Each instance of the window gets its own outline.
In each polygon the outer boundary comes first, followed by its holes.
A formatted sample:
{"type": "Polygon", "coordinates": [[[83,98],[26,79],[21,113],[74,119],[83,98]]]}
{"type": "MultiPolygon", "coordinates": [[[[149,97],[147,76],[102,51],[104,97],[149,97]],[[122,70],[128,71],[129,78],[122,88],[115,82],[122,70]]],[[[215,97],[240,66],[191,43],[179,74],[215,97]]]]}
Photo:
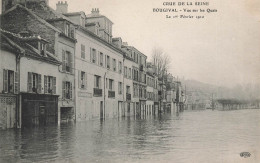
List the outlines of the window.
{"type": "Polygon", "coordinates": [[[122,73],[122,63],[123,62],[119,61],[119,65],[118,69],[120,74],[122,73]]]}
{"type": "Polygon", "coordinates": [[[126,86],[126,93],[129,94],[130,94],[130,86],[126,86]]]}
{"type": "Polygon", "coordinates": [[[91,61],[92,63],[96,63],[96,49],[92,48],[91,49],[91,55],[90,53],[91,61]]]}
{"type": "Polygon", "coordinates": [[[133,91],[134,97],[137,97],[138,95],[138,90],[139,92],[138,88],[138,84],[134,83],[133,86],[133,91]]]}
{"type": "Polygon", "coordinates": [[[18,93],[18,73],[13,71],[4,69],[3,72],[3,80],[4,78],[3,82],[4,80],[3,87],[3,92],[6,93],[18,93]]]}
{"type": "Polygon", "coordinates": [[[86,89],[87,87],[87,81],[86,76],[87,76],[85,72],[83,71],[79,71],[78,75],[79,79],[79,85],[78,83],[79,88],[86,89]]]}
{"type": "Polygon", "coordinates": [[[99,88],[100,90],[101,86],[101,77],[97,75],[94,75],[94,86],[95,88],[99,88]]]}
{"type": "Polygon", "coordinates": [[[113,59],[113,71],[116,71],[116,59],[113,59]]]}
{"type": "Polygon", "coordinates": [[[68,51],[66,51],[62,50],[62,58],[63,60],[62,64],[62,68],[63,72],[68,72],[72,73],[72,54],[68,51]]]}
{"type": "Polygon", "coordinates": [[[112,90],[110,91],[114,90],[114,80],[110,79],[109,80],[109,90],[112,90]]]}
{"type": "Polygon", "coordinates": [[[127,68],[128,67],[124,66],[124,76],[127,77],[127,68]]]}
{"type": "Polygon", "coordinates": [[[132,79],[131,78],[131,68],[129,68],[128,73],[128,78],[132,79]]]}
{"type": "Polygon", "coordinates": [[[82,45],[81,43],[81,58],[85,59],[85,45],[82,45]]]}
{"type": "Polygon", "coordinates": [[[99,65],[102,66],[103,66],[103,54],[104,53],[100,52],[99,57],[99,65]]]}
{"type": "Polygon", "coordinates": [[[42,90],[41,85],[41,75],[36,73],[28,72],[28,92],[41,93],[41,88],[42,90]]]}
{"type": "Polygon", "coordinates": [[[65,24],[65,28],[64,32],[66,36],[69,36],[70,31],[70,27],[69,24],[65,24]]]}
{"type": "Polygon", "coordinates": [[[107,68],[110,69],[110,56],[109,58],[108,54],[106,58],[108,59],[106,59],[107,63],[107,68]]]}
{"type": "Polygon", "coordinates": [[[32,81],[32,91],[35,92],[36,92],[36,88],[38,87],[38,74],[33,73],[33,74],[32,78],[33,76],[32,81]]]}
{"type": "Polygon", "coordinates": [[[63,81],[62,87],[63,95],[63,99],[72,99],[72,82],[67,81],[63,81]]]}
{"type": "Polygon", "coordinates": [[[118,94],[122,94],[122,82],[118,82],[118,94]]]}
{"type": "Polygon", "coordinates": [[[46,45],[44,43],[40,42],[38,42],[39,51],[42,56],[45,56],[46,54],[46,45]]]}
{"type": "Polygon", "coordinates": [[[44,93],[55,94],[56,94],[56,77],[50,76],[45,76],[44,74],[44,93]]]}

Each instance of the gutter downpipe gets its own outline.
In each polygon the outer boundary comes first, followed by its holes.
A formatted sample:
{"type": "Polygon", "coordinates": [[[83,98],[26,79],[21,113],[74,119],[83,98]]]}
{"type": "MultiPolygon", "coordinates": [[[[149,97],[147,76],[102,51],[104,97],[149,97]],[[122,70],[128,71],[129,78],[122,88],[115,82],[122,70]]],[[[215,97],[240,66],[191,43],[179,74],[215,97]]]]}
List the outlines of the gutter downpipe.
{"type": "Polygon", "coordinates": [[[105,87],[106,83],[106,76],[107,72],[105,72],[104,77],[104,113],[102,114],[104,114],[102,118],[105,119],[106,115],[105,117],[106,113],[105,111],[106,105],[106,100],[105,102],[106,98],[105,99],[106,95],[105,93],[106,91],[106,85],[105,87]]]}
{"type": "MultiPolygon", "coordinates": [[[[123,108],[124,112],[124,114],[123,114],[125,118],[125,95],[124,97],[125,93],[125,91],[124,87],[125,89],[124,80],[125,76],[124,78],[124,73],[122,73],[123,75],[123,84],[122,82],[123,88],[123,106],[124,110],[123,108]]],[[[123,57],[123,63],[122,70],[124,68],[125,54],[123,57]]],[[[123,70],[122,72],[124,72],[123,70]]],[[[122,115],[122,112],[121,113],[122,115]]]]}

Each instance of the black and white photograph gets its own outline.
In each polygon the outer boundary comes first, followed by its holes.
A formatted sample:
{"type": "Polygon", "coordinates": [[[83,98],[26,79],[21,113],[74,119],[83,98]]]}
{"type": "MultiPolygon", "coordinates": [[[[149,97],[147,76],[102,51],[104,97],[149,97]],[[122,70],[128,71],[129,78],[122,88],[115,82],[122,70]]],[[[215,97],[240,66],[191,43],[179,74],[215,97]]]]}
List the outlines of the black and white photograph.
{"type": "Polygon", "coordinates": [[[95,163],[246,163],[260,163],[260,0],[208,0],[204,1],[188,0],[55,0],[1,0],[0,7],[0,163],[95,163]]]}

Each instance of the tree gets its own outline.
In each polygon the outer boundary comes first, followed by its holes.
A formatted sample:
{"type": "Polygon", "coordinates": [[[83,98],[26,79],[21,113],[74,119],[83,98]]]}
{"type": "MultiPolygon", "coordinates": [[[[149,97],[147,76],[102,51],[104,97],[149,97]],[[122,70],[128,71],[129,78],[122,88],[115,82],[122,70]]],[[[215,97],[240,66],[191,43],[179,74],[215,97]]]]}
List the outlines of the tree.
{"type": "Polygon", "coordinates": [[[154,66],[156,74],[158,74],[159,77],[163,77],[163,76],[167,75],[167,72],[169,68],[171,61],[170,57],[164,52],[163,51],[161,48],[155,47],[152,52],[152,62],[154,66]]]}

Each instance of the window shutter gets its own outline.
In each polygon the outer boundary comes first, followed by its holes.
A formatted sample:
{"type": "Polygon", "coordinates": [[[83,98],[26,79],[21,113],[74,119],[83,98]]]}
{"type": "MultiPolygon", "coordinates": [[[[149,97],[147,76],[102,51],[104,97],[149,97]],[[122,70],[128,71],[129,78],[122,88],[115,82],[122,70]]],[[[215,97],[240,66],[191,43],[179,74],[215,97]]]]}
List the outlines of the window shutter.
{"type": "Polygon", "coordinates": [[[37,92],[40,93],[41,93],[41,76],[42,75],[38,74],[38,87],[37,92]]]}
{"type": "Polygon", "coordinates": [[[62,71],[65,71],[65,65],[66,67],[65,62],[65,52],[66,51],[62,50],[62,71]]]}
{"type": "Polygon", "coordinates": [[[90,62],[92,62],[92,48],[90,48],[90,62]]]}
{"type": "Polygon", "coordinates": [[[96,82],[97,78],[94,74],[94,88],[96,88],[97,84],[96,85],[97,80],[96,82]]]}
{"type": "Polygon", "coordinates": [[[78,74],[78,88],[81,88],[81,71],[79,69],[78,74]]]}
{"type": "Polygon", "coordinates": [[[118,94],[120,94],[120,82],[118,82],[118,94]]]}
{"type": "Polygon", "coordinates": [[[44,92],[45,94],[48,93],[47,86],[47,77],[48,76],[44,75],[44,92]]]}
{"type": "Polygon", "coordinates": [[[72,99],[72,82],[70,82],[70,91],[69,89],[70,93],[70,99],[72,99]]]}
{"type": "Polygon", "coordinates": [[[74,38],[74,31],[75,31],[73,26],[70,26],[70,37],[73,38],[74,38]]]}
{"type": "Polygon", "coordinates": [[[66,95],[66,87],[65,89],[66,84],[65,81],[62,81],[62,98],[65,99],[66,95]]]}
{"type": "Polygon", "coordinates": [[[84,82],[85,86],[84,88],[87,89],[87,73],[85,73],[85,84],[84,82]]]}
{"type": "Polygon", "coordinates": [[[105,59],[105,64],[104,65],[106,69],[107,67],[107,57],[108,56],[104,55],[105,59]]]}
{"type": "Polygon", "coordinates": [[[99,65],[100,65],[100,53],[101,52],[97,51],[96,56],[96,64],[99,65]]]}
{"type": "Polygon", "coordinates": [[[18,86],[19,77],[18,72],[15,72],[14,75],[14,93],[17,94],[19,93],[19,84],[18,86]]]}
{"type": "Polygon", "coordinates": [[[56,94],[56,77],[53,77],[53,94],[56,94]]]}
{"type": "Polygon", "coordinates": [[[28,72],[28,92],[32,92],[32,72],[28,72]]]}
{"type": "Polygon", "coordinates": [[[8,70],[5,70],[4,68],[3,73],[3,83],[4,81],[3,89],[6,94],[8,91],[8,70]]]}
{"type": "Polygon", "coordinates": [[[70,73],[73,73],[73,64],[72,53],[69,53],[69,61],[70,69],[70,73]]]}
{"type": "Polygon", "coordinates": [[[81,44],[81,58],[85,59],[85,45],[81,44]]]}

